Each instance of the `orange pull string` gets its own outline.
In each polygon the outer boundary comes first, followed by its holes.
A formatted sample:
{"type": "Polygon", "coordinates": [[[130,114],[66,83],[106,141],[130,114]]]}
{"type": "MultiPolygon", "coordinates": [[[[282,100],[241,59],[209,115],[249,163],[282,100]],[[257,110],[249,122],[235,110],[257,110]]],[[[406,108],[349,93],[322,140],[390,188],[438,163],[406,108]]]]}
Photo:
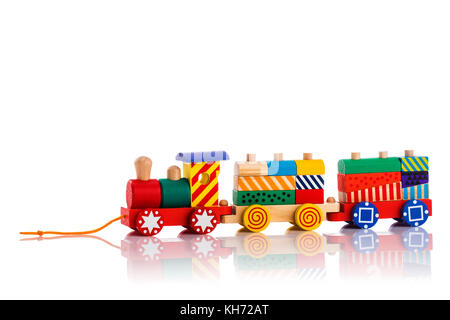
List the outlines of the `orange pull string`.
{"type": "Polygon", "coordinates": [[[63,235],[83,235],[95,233],[100,231],[107,227],[111,224],[121,219],[125,215],[122,215],[110,221],[101,227],[91,230],[87,231],[73,232],[69,232],[49,231],[41,231],[39,230],[35,232],[20,232],[21,235],[35,235],[42,236],[46,234],[63,235]]]}

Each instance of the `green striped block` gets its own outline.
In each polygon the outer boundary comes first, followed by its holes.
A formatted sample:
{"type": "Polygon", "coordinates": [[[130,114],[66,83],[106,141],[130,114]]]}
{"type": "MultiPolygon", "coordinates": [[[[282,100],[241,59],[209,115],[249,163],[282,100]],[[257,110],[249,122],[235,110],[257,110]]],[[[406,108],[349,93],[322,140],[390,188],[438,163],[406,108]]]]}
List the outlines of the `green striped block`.
{"type": "Polygon", "coordinates": [[[401,163],[399,157],[391,157],[389,158],[370,158],[355,160],[347,159],[339,160],[338,165],[338,172],[342,174],[350,174],[369,173],[392,172],[397,172],[401,171],[401,163]]]}
{"type": "Polygon", "coordinates": [[[295,190],[284,190],[262,191],[241,191],[233,190],[233,203],[236,205],[246,206],[255,204],[270,205],[282,205],[295,204],[295,190]]]}

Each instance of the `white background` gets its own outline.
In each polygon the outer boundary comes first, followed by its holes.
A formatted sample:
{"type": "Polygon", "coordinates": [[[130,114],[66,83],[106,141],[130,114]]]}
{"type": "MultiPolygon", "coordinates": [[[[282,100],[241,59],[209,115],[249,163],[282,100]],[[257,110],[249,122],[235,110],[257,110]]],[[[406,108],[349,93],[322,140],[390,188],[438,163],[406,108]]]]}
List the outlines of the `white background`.
{"type": "MultiPolygon", "coordinates": [[[[448,178],[448,109],[450,101],[450,6],[448,1],[89,1],[1,1],[0,6],[0,189],[1,213],[0,298],[255,298],[449,298],[448,178]],[[176,282],[135,283],[127,273],[127,260],[114,248],[92,239],[70,239],[20,242],[19,231],[50,230],[82,230],[97,227],[120,214],[119,207],[125,204],[125,186],[128,179],[134,177],[133,160],[141,154],[153,158],[153,178],[165,177],[167,167],[176,163],[174,159],[177,151],[228,150],[232,161],[222,163],[221,197],[231,200],[233,161],[244,159],[246,152],[255,152],[259,159],[272,159],[272,152],[284,152],[287,159],[300,158],[303,152],[312,152],[327,163],[326,196],[336,196],[337,159],[348,157],[351,151],[361,151],[363,156],[376,156],[378,151],[387,150],[398,157],[407,148],[430,157],[431,183],[434,215],[424,227],[433,237],[431,256],[431,277],[427,280],[396,278],[380,281],[369,278],[350,280],[340,277],[339,255],[326,257],[326,278],[321,281],[239,281],[232,256],[222,261],[219,282],[176,282]]],[[[130,230],[117,223],[98,235],[118,246],[130,230]]],[[[236,225],[220,225],[213,233],[213,237],[232,236],[240,227],[236,225]]],[[[317,233],[337,233],[343,224],[325,222],[317,233]]],[[[290,225],[281,223],[270,225],[265,234],[282,234],[290,225]]],[[[169,227],[159,234],[160,239],[175,238],[182,227],[169,227]]],[[[373,229],[380,233],[386,232],[393,221],[382,221],[373,229]]]]}

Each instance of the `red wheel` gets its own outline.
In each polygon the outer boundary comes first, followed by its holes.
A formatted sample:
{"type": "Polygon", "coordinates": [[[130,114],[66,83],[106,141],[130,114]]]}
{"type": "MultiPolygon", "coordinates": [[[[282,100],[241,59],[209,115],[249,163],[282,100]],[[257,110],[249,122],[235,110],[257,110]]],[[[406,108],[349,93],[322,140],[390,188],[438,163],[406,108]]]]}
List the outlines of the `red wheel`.
{"type": "Polygon", "coordinates": [[[164,225],[164,222],[160,213],[156,210],[143,210],[137,214],[135,223],[137,231],[143,235],[153,236],[159,233],[162,229],[164,225]]]}
{"type": "Polygon", "coordinates": [[[214,230],[219,222],[218,218],[213,207],[207,208],[209,207],[203,207],[201,208],[197,208],[190,214],[189,221],[189,229],[196,233],[201,234],[205,234],[209,233],[214,230]]]}

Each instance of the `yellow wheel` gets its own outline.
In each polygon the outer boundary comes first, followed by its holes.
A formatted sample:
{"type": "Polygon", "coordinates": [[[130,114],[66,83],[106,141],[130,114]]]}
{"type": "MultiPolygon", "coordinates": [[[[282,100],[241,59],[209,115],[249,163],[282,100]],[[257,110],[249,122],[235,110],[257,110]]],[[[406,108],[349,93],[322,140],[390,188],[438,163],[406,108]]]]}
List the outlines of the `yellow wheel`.
{"type": "Polygon", "coordinates": [[[256,204],[248,207],[245,211],[243,217],[243,224],[246,229],[253,232],[260,232],[266,229],[270,222],[270,214],[266,207],[256,204]]]}
{"type": "Polygon", "coordinates": [[[244,242],[244,249],[246,253],[250,256],[254,258],[261,258],[268,254],[268,253],[270,249],[270,242],[269,238],[265,235],[261,233],[256,233],[258,234],[250,234],[245,237],[244,242]]]}
{"type": "Polygon", "coordinates": [[[296,247],[299,252],[304,255],[309,256],[313,256],[318,254],[323,251],[323,240],[322,236],[313,231],[303,231],[298,234],[295,240],[296,247]]]}
{"type": "Polygon", "coordinates": [[[295,218],[295,224],[303,230],[308,231],[317,229],[321,224],[323,220],[323,215],[321,209],[317,205],[313,204],[304,204],[297,209],[294,214],[295,218]]]}

